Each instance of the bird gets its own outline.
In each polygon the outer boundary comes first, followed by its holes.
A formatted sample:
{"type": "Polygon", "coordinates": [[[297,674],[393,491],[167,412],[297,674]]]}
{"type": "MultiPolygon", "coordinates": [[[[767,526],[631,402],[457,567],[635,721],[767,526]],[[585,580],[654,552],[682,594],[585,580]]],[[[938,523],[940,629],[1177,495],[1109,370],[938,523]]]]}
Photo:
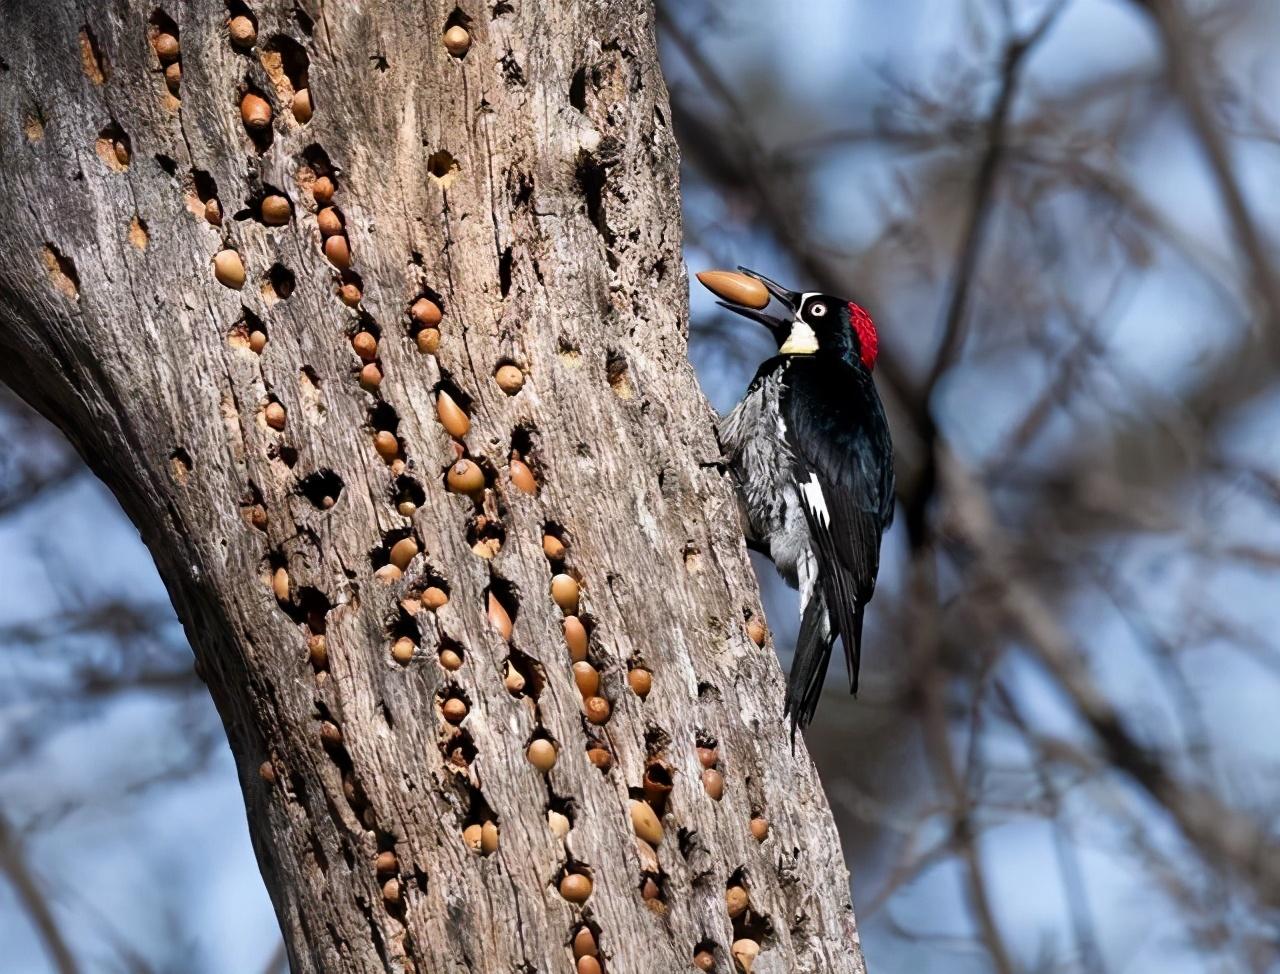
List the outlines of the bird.
{"type": "Polygon", "coordinates": [[[707,271],[698,278],[722,299],[717,304],[765,326],[777,342],[777,353],[761,364],[741,401],[721,420],[718,431],[725,461],[735,482],[747,545],[769,557],[786,583],[800,592],[801,624],[786,690],[784,715],[791,715],[791,736],[812,722],[836,637],[842,640],[851,693],[857,693],[864,611],[875,590],[882,537],[893,522],[895,486],[891,435],[873,376],[880,342],[872,316],[856,302],[828,294],[792,291],[743,266],[740,274],[707,271]],[[765,312],[771,298],[786,309],[784,317],[765,312]]]}

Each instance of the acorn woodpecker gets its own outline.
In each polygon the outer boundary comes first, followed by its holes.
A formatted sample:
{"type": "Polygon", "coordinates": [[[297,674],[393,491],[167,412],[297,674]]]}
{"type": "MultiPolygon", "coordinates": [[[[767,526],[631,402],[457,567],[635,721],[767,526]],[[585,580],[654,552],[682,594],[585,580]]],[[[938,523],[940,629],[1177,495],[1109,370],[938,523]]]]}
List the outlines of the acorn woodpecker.
{"type": "Polygon", "coordinates": [[[874,593],[882,536],[893,520],[895,487],[891,438],[872,374],[878,351],[877,331],[870,315],[855,302],[825,294],[793,292],[746,268],[738,268],[789,311],[785,318],[765,313],[769,300],[750,280],[738,278],[749,290],[711,287],[723,296],[746,295],[745,300],[720,300],[718,304],[768,327],[778,344],[778,354],[761,364],[742,401],[720,423],[720,439],[737,486],[748,545],[770,557],[786,582],[799,590],[802,609],[800,630],[787,688],[785,712],[791,715],[792,734],[813,718],[836,635],[842,639],[852,692],[857,690],[864,608],[874,593]],[[760,301],[750,300],[749,289],[759,292],[760,301]]]}

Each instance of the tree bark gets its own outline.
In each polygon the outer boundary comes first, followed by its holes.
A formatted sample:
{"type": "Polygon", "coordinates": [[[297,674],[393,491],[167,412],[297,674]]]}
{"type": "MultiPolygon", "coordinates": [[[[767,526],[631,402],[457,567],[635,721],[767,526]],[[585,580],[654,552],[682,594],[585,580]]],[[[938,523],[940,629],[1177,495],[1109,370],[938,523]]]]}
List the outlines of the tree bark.
{"type": "Polygon", "coordinates": [[[746,622],[761,612],[708,410],[686,357],[686,280],[681,263],[677,159],[648,2],[497,1],[456,9],[440,3],[167,3],[10,2],[0,23],[0,378],[62,428],[133,519],[154,556],[224,722],[239,770],[253,841],[296,971],[569,972],[584,924],[608,973],[683,971],[704,948],[727,973],[735,940],[760,942],[755,972],[863,970],[845,868],[830,811],[802,743],[793,752],[781,713],[782,684],[771,646],[753,643],[746,622]],[[647,797],[663,818],[650,847],[635,841],[628,801],[647,797]],[[566,611],[590,633],[586,660],[579,694],[566,635],[566,611]],[[478,466],[485,488],[473,495],[449,490],[446,473],[460,456],[478,466]],[[443,310],[436,349],[409,310],[423,296],[443,310]],[[233,250],[247,277],[240,289],[216,279],[214,254],[233,250]],[[246,93],[271,106],[271,126],[255,132],[241,120],[246,93]],[[555,764],[543,774],[525,754],[536,737],[553,743],[555,764]],[[233,44],[228,16],[256,20],[256,42],[233,44]],[[591,879],[585,903],[564,897],[566,872],[591,879]],[[537,479],[534,494],[513,485],[513,451],[537,479]],[[744,887],[750,906],[731,919],[725,891],[744,887]],[[436,418],[444,392],[460,405],[470,429],[455,415],[436,418]],[[318,215],[323,179],[334,184],[333,214],[318,215]],[[578,582],[580,607],[557,588],[558,572],[578,582]],[[449,27],[467,31],[469,50],[445,47],[449,27]],[[491,617],[494,602],[514,620],[508,639],[491,617]],[[752,818],[768,820],[763,842],[752,836],[752,818]]]}

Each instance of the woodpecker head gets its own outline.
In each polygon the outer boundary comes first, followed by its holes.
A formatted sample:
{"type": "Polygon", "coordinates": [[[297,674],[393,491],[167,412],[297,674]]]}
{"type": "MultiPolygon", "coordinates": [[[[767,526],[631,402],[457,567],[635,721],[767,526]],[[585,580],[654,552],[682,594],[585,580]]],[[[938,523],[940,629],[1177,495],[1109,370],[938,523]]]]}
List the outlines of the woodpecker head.
{"type": "Polygon", "coordinates": [[[835,355],[861,364],[869,370],[873,370],[878,354],[878,335],[872,318],[861,306],[847,299],[814,292],[796,292],[787,290],[768,278],[744,267],[739,267],[740,271],[763,284],[773,299],[787,308],[788,316],[779,316],[733,301],[723,300],[716,302],[721,306],[763,324],[773,334],[782,355],[835,355]]]}

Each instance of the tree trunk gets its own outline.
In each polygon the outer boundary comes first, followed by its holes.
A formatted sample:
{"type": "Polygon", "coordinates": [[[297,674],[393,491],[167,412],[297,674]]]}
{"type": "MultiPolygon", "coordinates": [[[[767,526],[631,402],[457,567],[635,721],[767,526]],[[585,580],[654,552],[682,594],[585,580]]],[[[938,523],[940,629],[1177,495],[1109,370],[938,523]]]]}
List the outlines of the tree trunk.
{"type": "Polygon", "coordinates": [[[728,973],[734,941],[759,941],[758,973],[863,970],[838,836],[810,760],[787,739],[778,664],[745,625],[761,611],[708,411],[686,357],[686,280],[681,263],[677,159],[648,3],[510,0],[454,9],[438,0],[368,4],[172,2],[10,2],[0,23],[0,377],[63,429],[131,516],[154,556],[229,734],[255,845],[295,971],[566,972],[591,938],[608,973],[682,971],[702,948],[728,973]],[[638,807],[651,846],[635,841],[628,801],[645,797],[661,816],[661,838],[638,807]],[[590,634],[584,665],[571,670],[576,621],[590,634]],[[731,918],[725,892],[743,886],[750,906],[731,918]],[[436,348],[429,315],[424,296],[443,311],[436,348]],[[273,113],[266,128],[247,125],[264,103],[273,113]]]}

